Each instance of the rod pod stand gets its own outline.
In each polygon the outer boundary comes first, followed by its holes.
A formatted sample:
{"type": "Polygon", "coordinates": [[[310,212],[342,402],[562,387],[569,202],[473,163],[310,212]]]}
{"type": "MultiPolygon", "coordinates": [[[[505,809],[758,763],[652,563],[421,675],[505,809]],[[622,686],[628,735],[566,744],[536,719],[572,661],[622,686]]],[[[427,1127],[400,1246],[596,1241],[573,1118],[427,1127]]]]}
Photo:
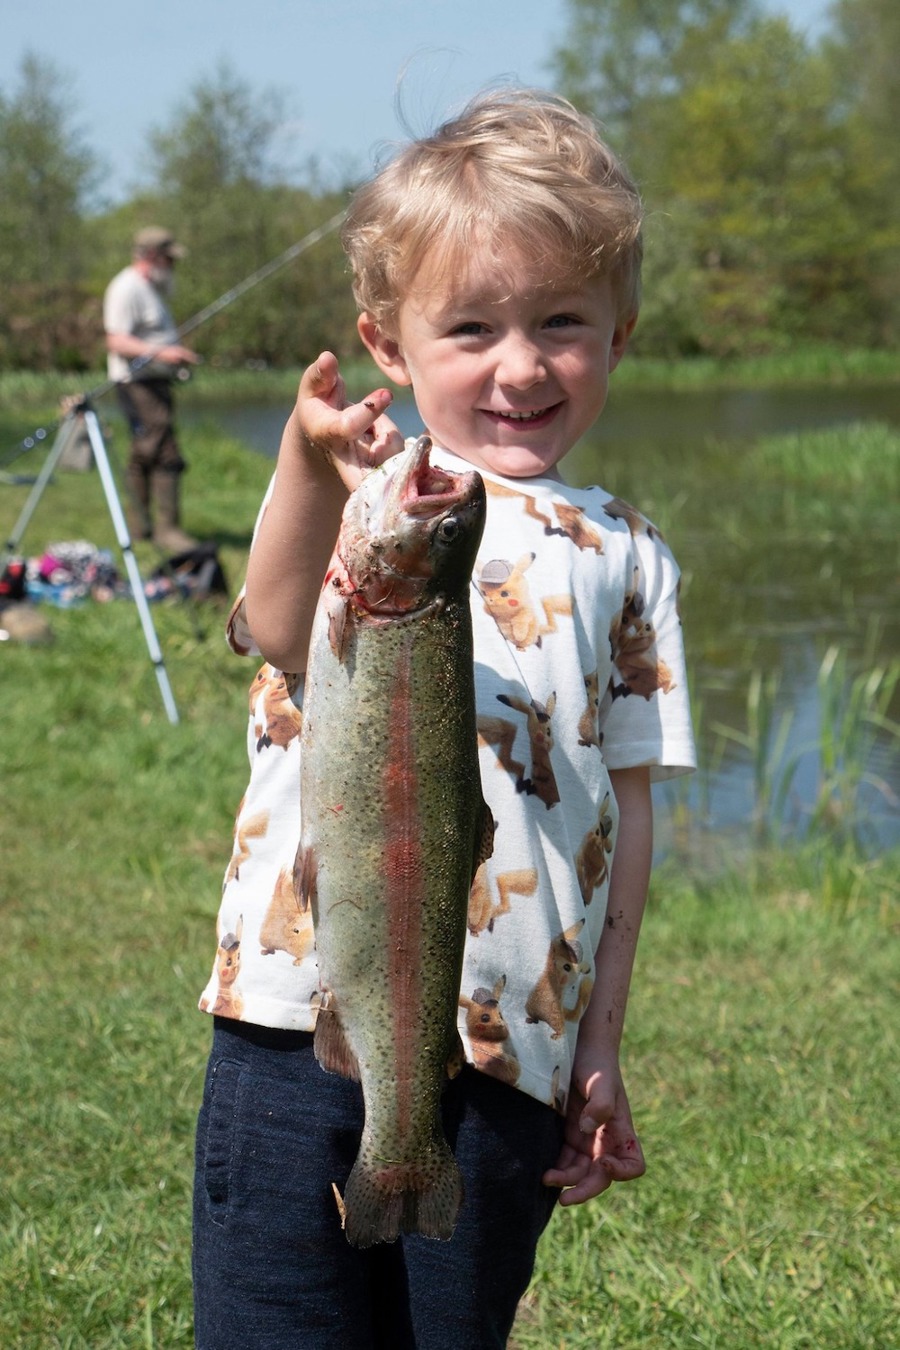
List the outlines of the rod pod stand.
{"type": "Polygon", "coordinates": [[[64,418],[52,447],[26,501],[6,546],[8,553],[17,553],[26,528],[66,447],[71,420],[82,414],[130,585],[132,597],[137,608],[149,655],[154,668],[168,720],[173,725],[179,724],[179,716],[144,589],[144,585],[133,550],[131,538],[122,508],[105,443],[96,413],[88,400],[84,399],[72,407],[64,418]]]}

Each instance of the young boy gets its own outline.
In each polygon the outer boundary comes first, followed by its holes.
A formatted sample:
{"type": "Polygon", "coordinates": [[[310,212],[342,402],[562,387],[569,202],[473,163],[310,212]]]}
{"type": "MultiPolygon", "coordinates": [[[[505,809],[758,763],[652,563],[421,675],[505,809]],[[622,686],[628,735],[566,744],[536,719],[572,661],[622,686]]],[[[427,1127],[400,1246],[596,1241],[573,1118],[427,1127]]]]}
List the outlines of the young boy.
{"type": "Polygon", "coordinates": [[[219,919],[217,963],[200,1005],[217,1016],[198,1135],[194,1262],[198,1350],[403,1347],[466,1350],[504,1346],[553,1206],[581,1203],[645,1171],[619,1065],[619,1045],[651,863],[651,780],[691,770],[694,759],[677,602],[678,570],[658,531],[631,507],[598,488],[571,490],[558,475],[564,456],[596,420],[637,318],[640,262],[640,202],[635,188],[588,121],[562,100],[524,90],[485,95],[430,137],[411,144],[354,198],[345,227],[363,342],[387,378],[412,388],[438,464],[483,473],[489,509],[472,588],[480,762],[484,795],[497,823],[493,854],[472,885],[459,1021],[469,1063],[444,1091],[444,1125],[464,1176],[465,1199],[453,1239],[441,1243],[413,1235],[359,1252],[344,1237],[331,1183],[342,1189],[357,1151],[363,1113],[358,1085],[319,1069],[311,1049],[318,994],[311,919],[299,911],[289,883],[300,831],[298,740],[302,684],[312,617],[346,497],[370,468],[402,449],[384,388],[349,406],[335,357],[325,352],[303,376],[228,633],[236,651],[260,651],[266,661],[251,691],[250,784],[240,809],[219,919]]]}

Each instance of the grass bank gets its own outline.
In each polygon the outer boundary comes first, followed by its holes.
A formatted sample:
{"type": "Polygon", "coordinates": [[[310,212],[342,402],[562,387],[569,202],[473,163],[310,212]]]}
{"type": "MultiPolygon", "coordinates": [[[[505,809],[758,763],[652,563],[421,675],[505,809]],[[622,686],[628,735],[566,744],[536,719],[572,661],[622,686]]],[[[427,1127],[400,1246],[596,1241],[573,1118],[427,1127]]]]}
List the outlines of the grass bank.
{"type": "MultiPolygon", "coordinates": [[[[153,612],[181,716],[178,728],[167,724],[133,605],[122,601],[48,613],[56,639],[46,648],[0,644],[4,697],[0,703],[0,896],[4,921],[6,1015],[0,1035],[0,1147],[5,1162],[0,1234],[0,1344],[12,1350],[175,1350],[192,1345],[189,1273],[191,1150],[209,1029],[195,1004],[213,958],[215,913],[237,804],[245,784],[244,717],[253,664],[230,656],[221,637],[223,609],[162,603],[153,612]]],[[[885,1350],[894,1343],[900,1274],[896,1240],[896,938],[900,858],[864,861],[851,852],[794,849],[752,854],[741,871],[691,879],[674,857],[655,880],[639,961],[626,1050],[629,1088],[649,1160],[648,1176],[575,1213],[558,1212],[542,1244],[535,1279],[514,1331],[517,1350],[615,1350],[734,1346],[738,1350],[885,1350]]],[[[272,465],[200,429],[193,437],[187,525],[217,538],[232,585],[240,581],[256,508],[272,465]]],[[[95,475],[60,475],[48,490],[33,535],[113,543],[106,507],[95,475]]],[[[28,489],[3,487],[0,500],[11,520],[28,489]]],[[[141,549],[145,572],[156,559],[141,549]]]]}

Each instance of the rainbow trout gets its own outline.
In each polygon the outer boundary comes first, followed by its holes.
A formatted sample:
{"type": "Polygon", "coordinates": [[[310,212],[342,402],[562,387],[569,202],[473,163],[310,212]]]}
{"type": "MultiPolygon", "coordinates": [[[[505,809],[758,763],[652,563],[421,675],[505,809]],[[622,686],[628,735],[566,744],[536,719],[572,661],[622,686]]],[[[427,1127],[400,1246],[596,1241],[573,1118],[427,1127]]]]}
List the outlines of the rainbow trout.
{"type": "Polygon", "coordinates": [[[478,865],[491,852],[493,821],[481,793],[475,717],[473,644],[468,591],[484,522],[485,490],[478,473],[453,474],[430,464],[430,439],[422,436],[412,450],[372,472],[349,498],[314,622],[306,679],[301,754],[302,829],[295,878],[300,904],[312,906],[322,996],[313,1046],[323,1068],[360,1080],[366,1109],[363,1137],[341,1204],[347,1239],[360,1248],[413,1231],[435,1238],[451,1237],[462,1197],[461,1176],[440,1124],[439,1103],[446,1072],[461,1063],[457,1014],[470,885],[478,865]]]}

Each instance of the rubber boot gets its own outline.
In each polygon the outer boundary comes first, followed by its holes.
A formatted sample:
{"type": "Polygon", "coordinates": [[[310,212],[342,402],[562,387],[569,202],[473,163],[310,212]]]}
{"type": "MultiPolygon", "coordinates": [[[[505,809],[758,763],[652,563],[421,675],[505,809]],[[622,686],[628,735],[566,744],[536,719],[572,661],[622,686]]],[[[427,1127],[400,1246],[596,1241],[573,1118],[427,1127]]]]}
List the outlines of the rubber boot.
{"type": "Polygon", "coordinates": [[[154,542],[162,549],[173,555],[198,547],[198,541],[183,531],[180,526],[180,475],[156,470],[151,477],[152,492],[155,520],[152,535],[154,542]]]}
{"type": "Polygon", "coordinates": [[[150,515],[150,481],[148,471],[136,464],[128,464],[125,473],[126,499],[125,504],[125,513],[132,540],[143,540],[150,539],[153,533],[150,515]]]}

